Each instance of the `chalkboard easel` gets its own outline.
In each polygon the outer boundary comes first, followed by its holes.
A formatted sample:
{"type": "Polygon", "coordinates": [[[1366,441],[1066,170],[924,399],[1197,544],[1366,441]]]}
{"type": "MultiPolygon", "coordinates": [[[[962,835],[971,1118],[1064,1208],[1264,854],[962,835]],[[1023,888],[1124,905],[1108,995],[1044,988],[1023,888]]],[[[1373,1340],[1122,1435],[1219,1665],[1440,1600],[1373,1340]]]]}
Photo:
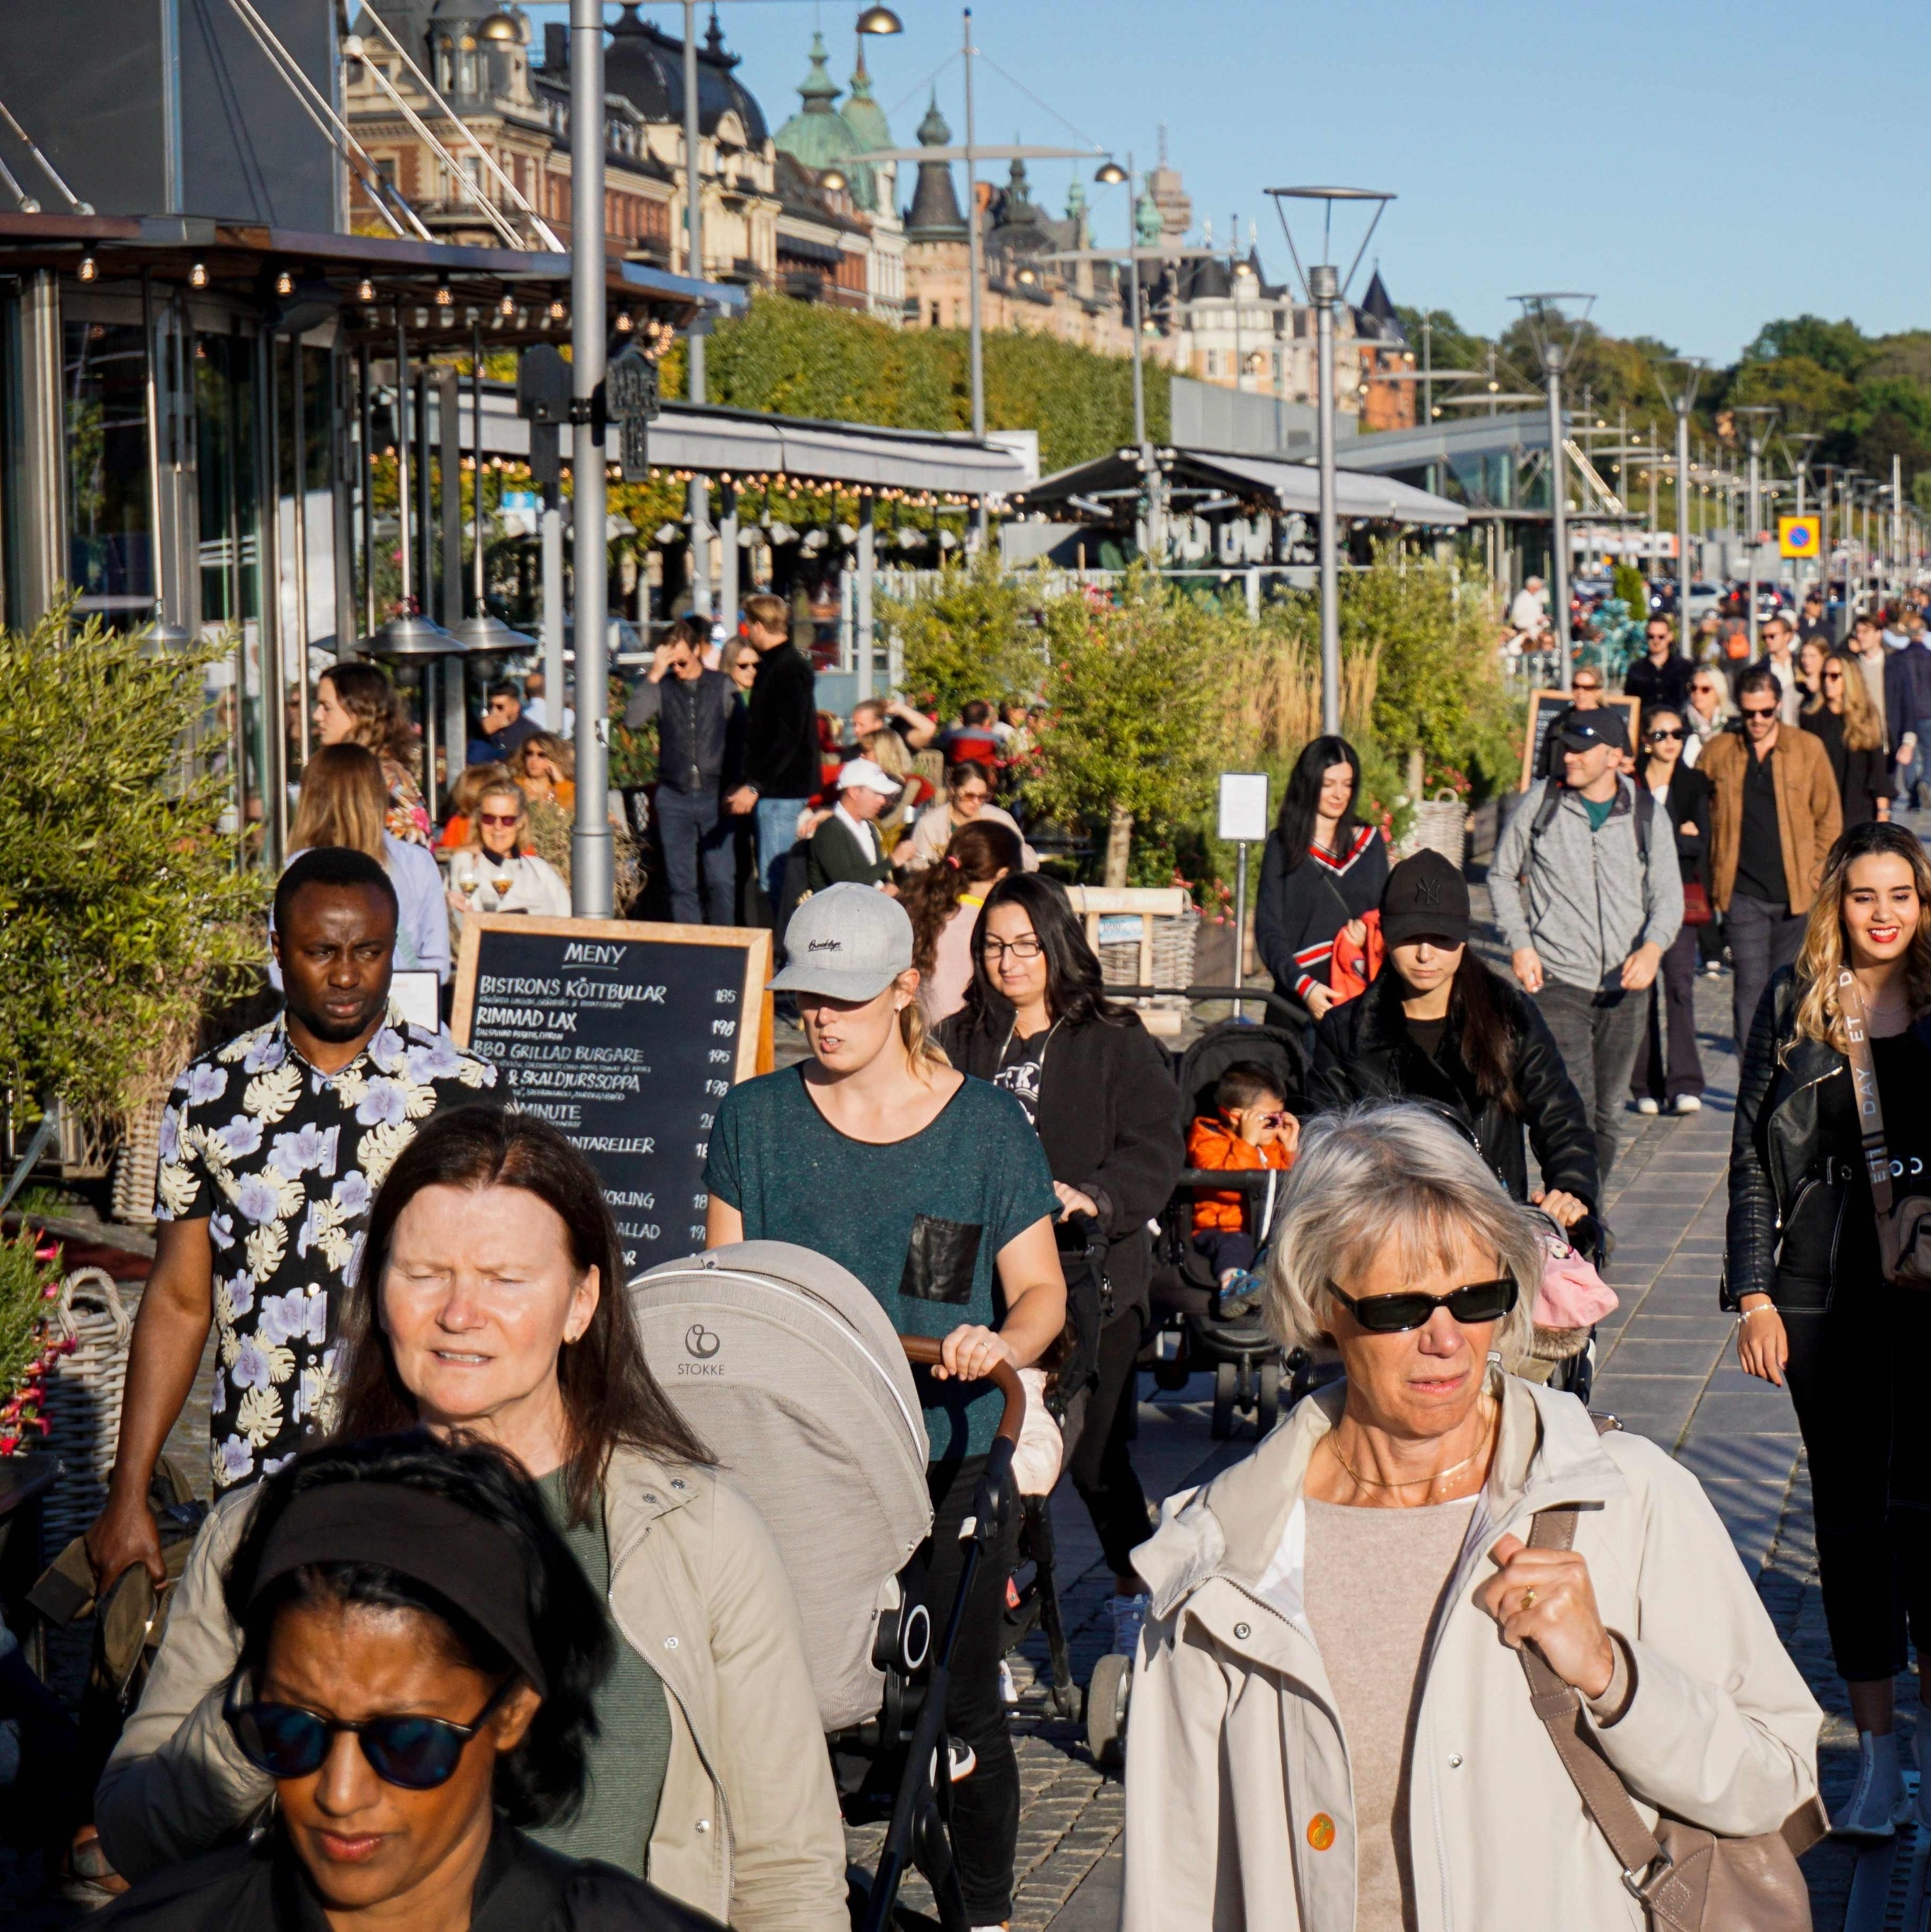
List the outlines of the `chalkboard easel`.
{"type": "MultiPolygon", "coordinates": [[[[1557,688],[1542,688],[1531,692],[1519,789],[1525,793],[1535,784],[1548,734],[1555,718],[1573,704],[1571,693],[1557,688]]],[[[1639,698],[1605,692],[1602,700],[1605,708],[1621,706],[1626,710],[1629,748],[1632,753],[1636,750],[1641,708],[1639,698]]]]}
{"type": "Polygon", "coordinates": [[[553,1124],[582,1150],[597,1171],[615,1216],[629,1274],[702,1249],[706,1198],[702,1180],[709,1134],[719,1100],[730,1086],[773,1066],[770,934],[764,929],[472,914],[464,918],[451,1022],[455,1041],[490,1060],[512,1105],[553,1124]]]}

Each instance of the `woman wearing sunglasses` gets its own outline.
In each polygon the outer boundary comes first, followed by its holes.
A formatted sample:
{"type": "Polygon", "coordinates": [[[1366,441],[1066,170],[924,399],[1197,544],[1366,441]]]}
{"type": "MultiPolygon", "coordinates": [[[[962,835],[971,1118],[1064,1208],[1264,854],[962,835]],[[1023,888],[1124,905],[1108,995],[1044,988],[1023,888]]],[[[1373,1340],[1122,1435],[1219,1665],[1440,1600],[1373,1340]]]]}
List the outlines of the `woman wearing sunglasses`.
{"type": "Polygon", "coordinates": [[[1681,712],[1659,705],[1647,713],[1641,727],[1642,752],[1639,781],[1662,806],[1672,827],[1684,896],[1685,918],[1675,939],[1663,956],[1657,976],[1648,992],[1644,1038],[1632,1072],[1632,1093],[1638,1112],[1652,1115],[1665,1109],[1683,1114],[1700,1111],[1704,1081],[1696,1042],[1694,994],[1700,930],[1710,916],[1709,841],[1711,786],[1708,779],[1683,760],[1689,726],[1681,712]]]}
{"type": "Polygon", "coordinates": [[[569,917],[572,910],[569,889],[554,867],[534,852],[524,850],[530,830],[527,802],[516,782],[506,775],[478,796],[465,842],[448,857],[449,904],[458,925],[468,912],[529,914],[542,917],[569,917]]]}
{"type": "MultiPolygon", "coordinates": [[[[619,1238],[593,1169],[557,1130],[528,1115],[474,1106],[437,1114],[397,1160],[375,1201],[342,1322],[345,1357],[335,1384],[302,1390],[304,1403],[336,1405],[344,1440],[427,1427],[496,1444],[534,1478],[552,1522],[608,1604],[622,1641],[597,1694],[588,1797],[572,1816],[542,1828],[554,1849],[614,1864],[741,1932],[844,1932],[844,1843],[795,1601],[762,1520],[717,1474],[650,1376],[631,1323],[619,1238]]],[[[218,1845],[258,1812],[271,1795],[268,1779],[234,1746],[221,1713],[242,1634],[222,1599],[219,1578],[261,1490],[237,1490],[215,1508],[186,1568],[152,1676],[96,1791],[96,1824],[115,1869],[137,1878],[218,1845]]]]}
{"type": "Polygon", "coordinates": [[[505,1454],[482,1445],[448,1448],[417,1434],[299,1455],[263,1482],[221,1586],[241,1653],[221,1696],[221,1743],[272,1788],[276,1808],[270,1828],[254,1839],[158,1875],[110,1908],[100,1923],[131,1932],[302,1932],[326,1924],[336,1932],[676,1932],[711,1924],[632,1876],[541,1847],[523,1829],[566,1817],[587,1790],[594,1689],[614,1649],[602,1606],[548,1517],[541,1496],[505,1454]]]}
{"type": "Polygon", "coordinates": [[[1285,1186],[1266,1287],[1270,1319],[1284,1345],[1337,1348],[1347,1378],[1303,1400],[1248,1457],[1193,1493],[1136,1556],[1153,1596],[1136,1671],[1127,1762],[1124,1932],[1211,1924],[1400,1932],[1400,1928],[1562,1926],[1566,1932],[1623,1932],[1645,1920],[1539,1718],[1518,1652],[1530,1645],[1582,1707],[1572,1720],[1641,1802],[1725,1834],[1771,1833],[1814,1799],[1818,1711],[1695,1478],[1646,1439],[1597,1429],[1576,1400],[1507,1372],[1525,1344],[1543,1250],[1533,1226],[1454,1128],[1419,1105],[1399,1102],[1315,1120],[1285,1186]],[[1575,1510],[1573,1548],[1529,1546],[1538,1510],[1575,1510]]]}
{"type": "Polygon", "coordinates": [[[1860,824],[1887,821],[1890,813],[1890,778],[1886,764],[1884,720],[1871,700],[1866,680],[1852,660],[1833,652],[1822,658],[1818,694],[1805,703],[1798,718],[1801,728],[1822,741],[1838,784],[1845,828],[1860,824]]]}

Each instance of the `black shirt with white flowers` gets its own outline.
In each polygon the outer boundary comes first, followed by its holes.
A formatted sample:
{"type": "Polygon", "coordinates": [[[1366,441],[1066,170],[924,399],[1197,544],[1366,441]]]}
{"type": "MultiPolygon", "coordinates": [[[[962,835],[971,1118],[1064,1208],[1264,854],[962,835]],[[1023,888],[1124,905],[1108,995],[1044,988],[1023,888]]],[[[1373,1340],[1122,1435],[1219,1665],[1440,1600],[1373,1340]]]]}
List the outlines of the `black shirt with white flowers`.
{"type": "Polygon", "coordinates": [[[332,1420],[338,1294],[355,1274],[373,1196],[422,1120],[441,1106],[462,1104],[497,1083],[494,1068],[455,1046],[447,1032],[416,1028],[392,1006],[386,1022],[353,1061],[331,1077],[311,1067],[290,1040],[283,1015],[191,1064],[175,1084],[161,1122],[156,1220],[209,1219],[218,1354],[211,1396],[211,1462],[217,1494],[271,1472],[332,1420]]]}

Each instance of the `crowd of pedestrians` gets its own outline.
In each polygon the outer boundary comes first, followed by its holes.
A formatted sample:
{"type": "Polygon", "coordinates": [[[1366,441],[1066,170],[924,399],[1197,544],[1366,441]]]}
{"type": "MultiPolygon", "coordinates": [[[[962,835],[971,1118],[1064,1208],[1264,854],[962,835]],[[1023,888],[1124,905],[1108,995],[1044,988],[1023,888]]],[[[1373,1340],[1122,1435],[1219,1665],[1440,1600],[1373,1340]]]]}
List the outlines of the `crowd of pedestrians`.
{"type": "MultiPolygon", "coordinates": [[[[1815,1836],[1817,1708],[1692,1475],[1641,1438],[1599,1429],[1550,1372],[1587,1340],[1544,1319],[1545,1270],[1566,1238],[1596,1254],[1626,1112],[1697,1111],[1696,972],[1729,964],[1741,1076],[1723,1288],[1746,1371],[1791,1387],[1812,1466],[1826,1617],[1859,1733],[1859,1780],[1836,1828],[1881,1838],[1908,1814],[1890,1685],[1931,1624],[1909,1340],[1923,1319],[1868,1159],[1874,1130],[1905,1193],[1927,1159],[1914,1104],[1931,1072],[1931,863],[1890,812],[1911,796],[1931,741],[1931,657],[1918,622],[1857,626],[1851,647],[1777,617],[1756,664],[1691,662],[1659,616],[1623,680],[1640,726],[1583,665],[1539,771],[1500,830],[1488,881],[1509,968],[1485,964],[1461,867],[1428,850],[1394,862],[1346,739],[1318,737],[1295,763],[1263,860],[1254,926],[1261,962],[1304,1019],[1302,1072],[1235,1060],[1189,1128],[1170,1058],[1105,980],[1064,889],[1040,872],[1011,784],[1031,721],[975,700],[948,724],[896,700],[866,700],[828,734],[784,603],[758,597],[720,655],[698,622],[673,626],[625,713],[658,734],[651,832],[668,916],[687,925],[770,922],[806,1057],[724,1094],[704,1149],[705,1246],[788,1241],[838,1264],[938,1360],[919,1372],[932,1531],[920,1559],[935,1617],[965,1580],[1000,1410],[993,1371],[1079,1372],[1065,1465],[1102,1546],[1113,1648],[1134,1659],[1123,1924],[1620,1925],[1692,1849],[1747,1840],[1752,1883],[1801,1890],[1792,1855],[1815,1836]],[[1173,1259],[1170,1223],[1287,1348],[1339,1367],[1247,1457],[1153,1522],[1133,1460],[1140,1366],[1173,1259]],[[1271,1219],[1209,1174],[1247,1167],[1280,1177],[1271,1219]],[[1898,1342],[1873,1376],[1872,1330],[1898,1342]]],[[[326,674],[271,932],[281,1012],[194,1060],[170,1094],[162,1130],[156,1259],[134,1332],[114,1479],[86,1552],[102,1588],[132,1565],[167,1576],[149,1489],[213,1328],[212,1509],[168,1598],[165,1640],[92,1796],[99,1862],[134,1889],[107,1924],[362,1928],[839,1928],[848,1924],[844,1838],[793,1578],[731,1473],[736,1444],[699,1438],[646,1363],[597,1176],[557,1130],[501,1106],[492,1068],[392,1001],[397,970],[449,971],[451,934],[476,913],[568,914],[567,880],[538,849],[537,818],[572,808],[569,758],[519,682],[497,685],[441,826],[423,809],[381,673],[347,664],[326,674]]],[[[969,1925],[1011,1922],[1021,1792],[1002,1672],[1020,1546],[1008,1515],[962,1593],[936,1778],[969,1925]]]]}

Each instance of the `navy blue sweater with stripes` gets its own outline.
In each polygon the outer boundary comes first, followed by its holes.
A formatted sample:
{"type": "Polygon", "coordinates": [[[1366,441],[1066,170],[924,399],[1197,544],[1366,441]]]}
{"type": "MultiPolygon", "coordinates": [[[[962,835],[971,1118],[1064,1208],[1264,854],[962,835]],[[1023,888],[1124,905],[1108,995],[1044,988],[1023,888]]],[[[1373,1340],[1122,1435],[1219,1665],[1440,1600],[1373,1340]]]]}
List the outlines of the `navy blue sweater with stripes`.
{"type": "Polygon", "coordinates": [[[1377,907],[1389,869],[1386,844],[1377,828],[1359,827],[1347,851],[1339,857],[1311,844],[1300,863],[1289,871],[1280,831],[1269,836],[1264,850],[1255,914],[1256,950],[1278,990],[1304,999],[1310,987],[1329,986],[1330,961],[1336,934],[1345,923],[1377,907]]]}

